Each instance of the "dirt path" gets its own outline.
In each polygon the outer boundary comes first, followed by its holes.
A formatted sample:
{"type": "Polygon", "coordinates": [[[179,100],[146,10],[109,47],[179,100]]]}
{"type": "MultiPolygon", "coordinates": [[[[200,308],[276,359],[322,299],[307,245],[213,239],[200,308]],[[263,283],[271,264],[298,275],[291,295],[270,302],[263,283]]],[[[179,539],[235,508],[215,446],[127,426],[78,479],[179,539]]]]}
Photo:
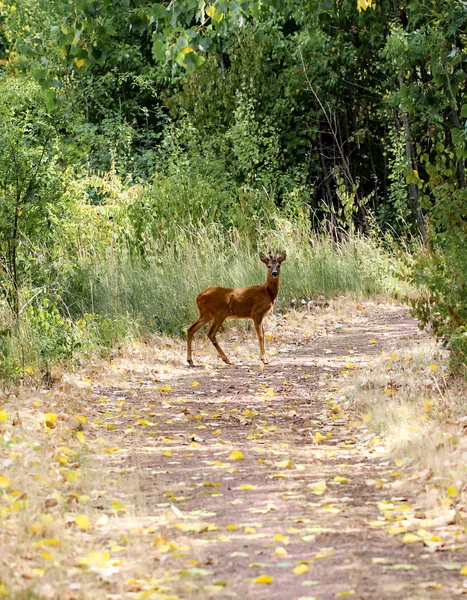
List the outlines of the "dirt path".
{"type": "MultiPolygon", "coordinates": [[[[104,577],[108,598],[197,599],[330,600],[335,598],[449,600],[465,592],[458,565],[467,564],[467,553],[462,544],[446,544],[441,552],[434,552],[437,540],[413,543],[404,534],[424,530],[426,523],[420,505],[423,495],[404,480],[379,439],[370,433],[340,389],[353,372],[369,367],[378,354],[423,341],[414,320],[401,308],[376,308],[354,312],[342,323],[336,318],[318,330],[301,326],[301,334],[290,333],[286,343],[273,343],[281,324],[279,320],[268,346],[277,350],[263,371],[247,352],[256,352],[253,339],[240,342],[245,364],[228,367],[219,364],[210,350],[195,339],[195,356],[208,351],[211,363],[194,370],[184,368],[181,361],[152,369],[152,376],[134,366],[124,371],[116,364],[92,391],[103,402],[99,434],[109,450],[100,456],[102,473],[112,472],[104,484],[113,487],[122,508],[101,530],[101,544],[118,542],[123,565],[118,574],[107,573],[104,577]]],[[[229,334],[222,334],[223,345],[230,356],[236,350],[228,345],[229,334]]],[[[430,537],[438,532],[431,522],[430,537]]]]}

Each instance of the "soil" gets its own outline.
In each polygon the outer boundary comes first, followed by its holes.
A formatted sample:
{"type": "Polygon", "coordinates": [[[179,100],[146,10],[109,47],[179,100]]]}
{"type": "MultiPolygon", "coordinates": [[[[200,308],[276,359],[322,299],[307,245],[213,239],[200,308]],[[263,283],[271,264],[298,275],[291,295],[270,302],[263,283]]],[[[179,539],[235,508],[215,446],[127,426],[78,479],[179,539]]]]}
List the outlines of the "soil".
{"type": "Polygon", "coordinates": [[[450,600],[466,592],[459,570],[467,561],[464,543],[446,545],[436,551],[428,544],[404,542],[404,534],[389,534],[388,527],[400,527],[406,515],[414,533],[425,524],[423,482],[399,473],[381,438],[372,433],[343,389],[356,374],[371,368],[382,354],[426,341],[405,307],[357,305],[341,316],[337,313],[320,320],[311,314],[298,318],[300,323],[274,316],[267,336],[271,364],[260,367],[254,331],[243,336],[230,329],[218,338],[234,364],[224,365],[198,333],[194,341],[194,357],[201,366],[189,370],[174,344],[148,362],[142,349],[135,349],[135,361],[125,369],[116,359],[93,389],[93,402],[102,401],[101,421],[112,425],[101,435],[110,450],[100,456],[100,472],[113,474],[107,482],[123,507],[102,531],[102,541],[124,538],[120,555],[126,562],[120,573],[106,580],[108,598],[116,598],[280,600],[329,600],[346,596],[364,600],[450,600]]]}

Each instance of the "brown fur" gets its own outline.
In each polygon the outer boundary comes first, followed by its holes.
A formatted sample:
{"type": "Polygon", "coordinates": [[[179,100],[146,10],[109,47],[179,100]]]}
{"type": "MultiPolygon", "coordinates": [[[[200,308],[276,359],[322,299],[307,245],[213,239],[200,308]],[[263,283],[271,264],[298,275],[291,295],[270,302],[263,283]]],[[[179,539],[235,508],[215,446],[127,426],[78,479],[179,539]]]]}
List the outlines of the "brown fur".
{"type": "Polygon", "coordinates": [[[187,332],[187,360],[190,365],[194,366],[192,358],[192,340],[194,333],[207,323],[213,320],[208,336],[225,363],[230,364],[229,360],[217,342],[216,335],[226,318],[248,318],[253,320],[259,341],[261,361],[268,363],[264,345],[263,319],[272,311],[280,288],[280,266],[287,256],[284,251],[280,256],[271,257],[261,254],[260,258],[268,268],[267,280],[264,284],[242,288],[227,288],[215,286],[207,288],[198,295],[196,299],[200,315],[196,322],[191,325],[187,332]],[[273,273],[278,273],[274,278],[273,273]]]}

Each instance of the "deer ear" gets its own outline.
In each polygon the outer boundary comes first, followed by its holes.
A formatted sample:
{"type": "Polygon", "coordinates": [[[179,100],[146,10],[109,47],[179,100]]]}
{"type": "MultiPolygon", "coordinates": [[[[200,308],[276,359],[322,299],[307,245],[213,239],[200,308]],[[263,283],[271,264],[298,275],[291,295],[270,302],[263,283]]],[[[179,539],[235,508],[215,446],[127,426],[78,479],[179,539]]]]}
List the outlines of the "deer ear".
{"type": "Polygon", "coordinates": [[[267,256],[263,253],[260,253],[260,259],[263,263],[268,264],[269,260],[267,256]]]}
{"type": "Polygon", "coordinates": [[[277,257],[279,258],[277,259],[279,263],[281,263],[285,260],[287,255],[286,256],[286,251],[283,251],[281,255],[277,257]]]}

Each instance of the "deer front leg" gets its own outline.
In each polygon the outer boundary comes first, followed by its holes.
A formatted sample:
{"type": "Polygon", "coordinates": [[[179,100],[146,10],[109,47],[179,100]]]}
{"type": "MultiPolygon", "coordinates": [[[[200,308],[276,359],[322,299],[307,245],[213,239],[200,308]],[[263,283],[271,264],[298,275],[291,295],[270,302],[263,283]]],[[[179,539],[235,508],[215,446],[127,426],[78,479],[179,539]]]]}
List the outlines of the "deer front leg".
{"type": "Polygon", "coordinates": [[[253,319],[258,338],[260,350],[260,358],[264,364],[268,364],[268,359],[266,355],[265,349],[264,338],[264,330],[262,322],[264,318],[258,317],[253,319]]]}
{"type": "Polygon", "coordinates": [[[219,355],[226,364],[231,364],[229,360],[221,348],[218,342],[217,343],[216,335],[218,331],[222,325],[225,319],[224,318],[220,318],[214,321],[208,333],[209,338],[215,347],[219,355]]]}
{"type": "Polygon", "coordinates": [[[192,340],[194,333],[195,333],[208,322],[211,318],[207,317],[200,316],[195,323],[192,324],[187,331],[187,361],[190,366],[194,368],[194,364],[192,358],[192,340]]]}

